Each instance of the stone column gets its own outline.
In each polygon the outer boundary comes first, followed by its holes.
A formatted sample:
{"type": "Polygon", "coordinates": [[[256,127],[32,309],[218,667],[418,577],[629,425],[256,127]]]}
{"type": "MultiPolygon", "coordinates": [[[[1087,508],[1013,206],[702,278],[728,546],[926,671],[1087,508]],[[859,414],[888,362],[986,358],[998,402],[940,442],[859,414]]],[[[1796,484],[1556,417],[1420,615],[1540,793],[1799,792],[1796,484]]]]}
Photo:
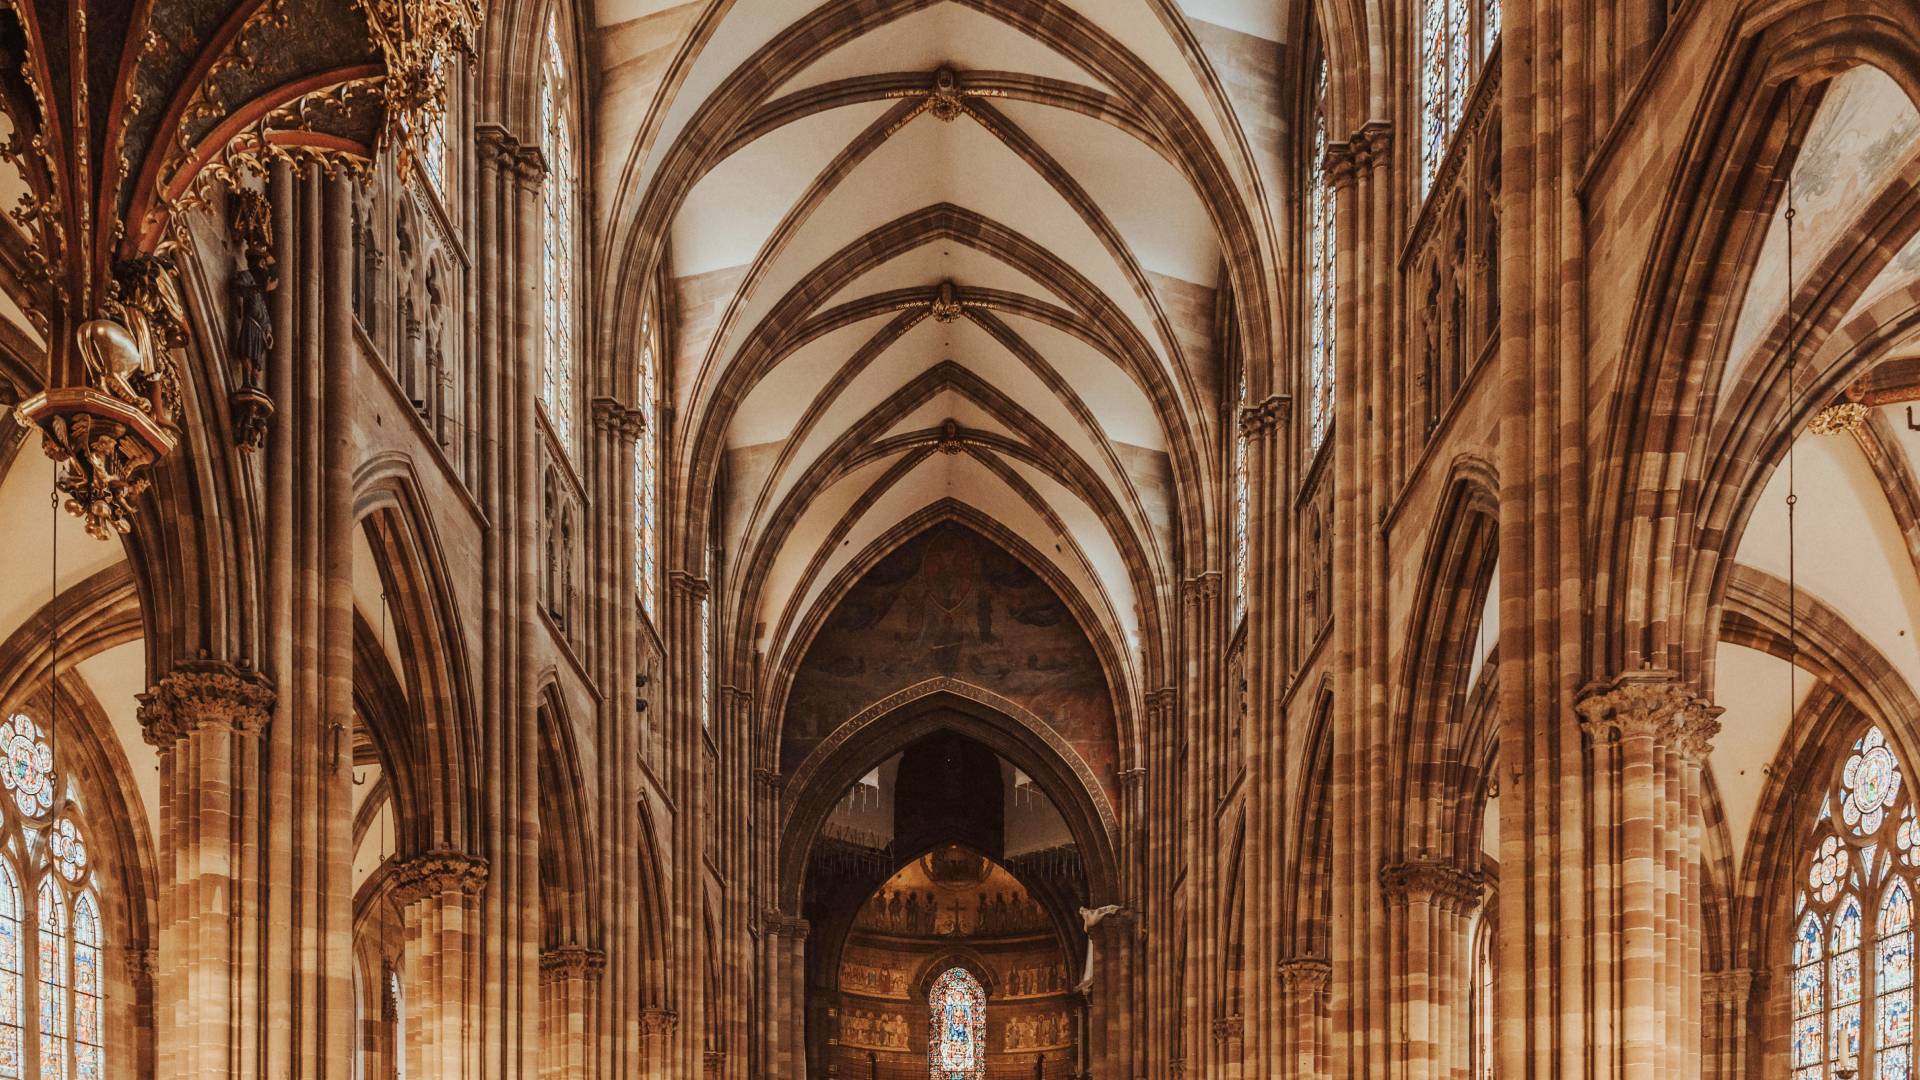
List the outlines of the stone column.
{"type": "Polygon", "coordinates": [[[1278,1070],[1282,1052],[1286,1005],[1271,994],[1261,992],[1255,972],[1271,971],[1280,960],[1278,949],[1293,906],[1282,900],[1292,854],[1289,850],[1287,752],[1288,728],[1284,722],[1288,675],[1288,630],[1295,611],[1287,601],[1289,561],[1286,557],[1290,498],[1284,434],[1292,399],[1275,395],[1242,410],[1238,423],[1246,444],[1249,490],[1248,565],[1245,669],[1247,710],[1241,744],[1245,748],[1248,808],[1244,978],[1248,981],[1243,1005],[1247,1018],[1244,1060],[1251,1075],[1268,1076],[1278,1070]]]}
{"type": "Polygon", "coordinates": [[[597,1053],[595,1018],[598,1012],[600,986],[606,967],[606,955],[601,950],[570,944],[541,952],[541,980],[540,1075],[543,1080],[584,1080],[593,1075],[597,1053]]]}
{"type": "Polygon", "coordinates": [[[248,928],[235,905],[239,882],[259,879],[257,780],[261,770],[262,735],[275,708],[275,692],[260,674],[209,660],[179,665],[140,699],[139,716],[146,740],[158,750],[160,777],[158,976],[156,983],[157,1066],[160,1076],[233,1076],[242,1031],[257,1022],[240,1007],[242,998],[259,993],[258,973],[241,966],[248,928]]]}
{"type": "Polygon", "coordinates": [[[1401,1038],[1395,1055],[1409,1080],[1435,1080],[1463,1075],[1467,1067],[1465,1034],[1470,996],[1461,990],[1467,986],[1471,919],[1483,899],[1484,885],[1481,873],[1433,860],[1414,860],[1384,866],[1380,878],[1395,930],[1390,947],[1393,957],[1391,1029],[1401,1038]]]}
{"type": "Polygon", "coordinates": [[[1751,970],[1739,968],[1705,973],[1702,978],[1702,991],[1705,1057],[1702,1072],[1704,1080],[1735,1080],[1746,1075],[1746,1052],[1750,1003],[1754,998],[1754,979],[1751,970]]]}
{"type": "Polygon", "coordinates": [[[481,929],[482,894],[488,889],[489,865],[485,860],[453,851],[437,851],[412,857],[394,868],[393,902],[404,911],[407,932],[406,969],[402,977],[406,1025],[405,1048],[408,1075],[436,1080],[474,1080],[481,1076],[481,957],[487,943],[481,929]]]}
{"type": "Polygon", "coordinates": [[[1315,1077],[1323,1075],[1327,1027],[1325,996],[1332,966],[1325,960],[1315,957],[1297,957],[1280,961],[1276,973],[1280,988],[1283,1056],[1277,1074],[1282,1077],[1315,1077]]]}
{"type": "Polygon", "coordinates": [[[1700,1074],[1701,985],[1699,963],[1701,933],[1699,868],[1704,828],[1701,765],[1718,726],[1718,711],[1670,672],[1649,669],[1626,674],[1587,688],[1577,703],[1595,805],[1612,808],[1610,813],[1595,812],[1590,840],[1595,879],[1592,945],[1596,958],[1596,1002],[1617,1001],[1618,1015],[1609,1026],[1618,1033],[1623,1077],[1696,1079],[1700,1074]]]}
{"type": "Polygon", "coordinates": [[[808,920],[776,910],[767,910],[760,917],[760,933],[766,956],[764,973],[769,985],[767,1000],[772,1026],[765,1065],[770,1076],[803,1076],[806,1072],[806,942],[810,929],[808,920]]]}

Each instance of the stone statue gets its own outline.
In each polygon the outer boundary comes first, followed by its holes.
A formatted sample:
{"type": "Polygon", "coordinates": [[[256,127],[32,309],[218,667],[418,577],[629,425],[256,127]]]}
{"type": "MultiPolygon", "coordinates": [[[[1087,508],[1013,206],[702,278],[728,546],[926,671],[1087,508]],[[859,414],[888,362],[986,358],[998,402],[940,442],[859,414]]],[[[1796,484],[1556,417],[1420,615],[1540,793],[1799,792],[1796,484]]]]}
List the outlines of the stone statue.
{"type": "Polygon", "coordinates": [[[271,286],[271,282],[261,282],[252,270],[244,268],[236,273],[232,281],[235,327],[232,347],[242,386],[257,387],[262,386],[265,358],[273,343],[273,335],[266,295],[271,286]]]}
{"type": "Polygon", "coordinates": [[[1091,934],[1092,930],[1107,918],[1120,913],[1123,909],[1121,905],[1109,904],[1096,909],[1082,907],[1078,909],[1083,925],[1083,929],[1089,936],[1087,959],[1082,978],[1075,987],[1075,991],[1083,994],[1089,991],[1093,982],[1093,970],[1094,950],[1091,934]]]}

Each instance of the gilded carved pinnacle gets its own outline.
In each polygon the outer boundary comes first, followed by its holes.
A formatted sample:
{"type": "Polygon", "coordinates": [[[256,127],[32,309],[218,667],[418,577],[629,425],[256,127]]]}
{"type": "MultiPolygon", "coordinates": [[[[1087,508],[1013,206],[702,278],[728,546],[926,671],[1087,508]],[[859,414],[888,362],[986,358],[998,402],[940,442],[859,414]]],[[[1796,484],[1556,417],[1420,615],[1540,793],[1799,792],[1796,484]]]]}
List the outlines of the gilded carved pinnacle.
{"type": "Polygon", "coordinates": [[[1867,405],[1855,402],[1843,402],[1828,406],[1815,415],[1808,425],[1808,432],[1815,435],[1825,435],[1857,432],[1864,427],[1871,413],[1867,405]]]}
{"type": "Polygon", "coordinates": [[[1429,902],[1454,910],[1469,912],[1477,908],[1482,901],[1484,890],[1484,877],[1480,872],[1460,868],[1438,860],[1418,859],[1388,865],[1382,868],[1380,875],[1382,887],[1389,900],[1402,903],[1429,902]]]}
{"type": "Polygon", "coordinates": [[[261,673],[217,661],[201,660],[179,665],[139,699],[138,715],[146,742],[163,751],[174,745],[177,741],[202,728],[225,730],[243,734],[258,734],[264,730],[272,714],[276,699],[273,687],[261,673]]]}
{"type": "Polygon", "coordinates": [[[455,851],[442,849],[415,856],[399,864],[394,872],[395,880],[393,887],[395,902],[403,907],[420,900],[452,892],[467,896],[477,896],[484,892],[489,876],[489,865],[486,859],[455,851]]]}

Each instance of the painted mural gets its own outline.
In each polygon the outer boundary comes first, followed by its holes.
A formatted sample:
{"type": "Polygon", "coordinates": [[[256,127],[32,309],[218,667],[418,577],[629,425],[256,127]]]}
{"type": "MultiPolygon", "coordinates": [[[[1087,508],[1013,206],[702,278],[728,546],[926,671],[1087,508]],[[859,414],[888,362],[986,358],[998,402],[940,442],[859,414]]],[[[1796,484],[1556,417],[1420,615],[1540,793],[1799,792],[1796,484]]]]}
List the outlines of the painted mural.
{"type": "Polygon", "coordinates": [[[843,599],[817,635],[798,672],[789,701],[783,745],[783,768],[790,773],[831,730],[875,701],[899,689],[939,676],[961,679],[1014,700],[1050,722],[1104,779],[1109,779],[1114,742],[1112,699],[1096,654],[1072,613],[1033,569],[965,525],[948,522],[925,531],[873,566],[843,599]]]}

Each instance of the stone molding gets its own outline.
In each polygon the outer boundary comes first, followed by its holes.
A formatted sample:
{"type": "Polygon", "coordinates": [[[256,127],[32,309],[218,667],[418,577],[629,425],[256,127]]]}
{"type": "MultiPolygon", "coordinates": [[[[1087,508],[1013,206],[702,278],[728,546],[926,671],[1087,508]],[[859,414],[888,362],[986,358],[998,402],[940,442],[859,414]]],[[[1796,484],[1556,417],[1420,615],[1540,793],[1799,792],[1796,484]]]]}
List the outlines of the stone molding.
{"type": "Polygon", "coordinates": [[[1620,675],[1608,682],[1590,684],[1580,694],[1574,708],[1582,716],[1581,727],[1592,744],[1613,743],[1629,738],[1650,737],[1658,743],[1671,743],[1692,762],[1703,762],[1720,727],[1718,719],[1722,712],[1670,671],[1650,669],[1620,675]]]}
{"type": "Polygon", "coordinates": [[[1356,166],[1366,165],[1385,166],[1391,163],[1392,131],[1389,123],[1376,120],[1364,125],[1350,137],[1349,142],[1356,166]]]}
{"type": "Polygon", "coordinates": [[[261,673],[218,661],[202,660],[182,663],[139,698],[138,716],[146,742],[163,752],[188,735],[205,727],[254,736],[263,733],[277,703],[274,688],[261,673]]]}
{"type": "Polygon", "coordinates": [[[649,1037],[671,1037],[676,1033],[679,1019],[676,1011],[661,1007],[647,1007],[642,1010],[640,1016],[642,1035],[649,1037]]]}
{"type": "Polygon", "coordinates": [[[1702,1001],[1710,1005],[1728,1005],[1748,1000],[1755,987],[1754,975],[1750,970],[1743,968],[1703,972],[1702,979],[1702,1001]]]}
{"type": "Polygon", "coordinates": [[[1389,864],[1381,868],[1380,879],[1384,893],[1390,901],[1403,904],[1417,902],[1437,903],[1448,909],[1469,912],[1477,909],[1484,898],[1484,875],[1477,871],[1466,870],[1438,860],[1421,859],[1389,864]]]}
{"type": "Polygon", "coordinates": [[[628,440],[638,440],[647,430],[646,414],[642,410],[630,407],[613,397],[596,397],[591,402],[590,409],[593,427],[598,431],[607,432],[628,440]]]}
{"type": "Polygon", "coordinates": [[[1276,965],[1276,978],[1289,995],[1300,995],[1320,992],[1326,988],[1331,979],[1331,965],[1329,961],[1315,957],[1295,957],[1278,961],[1276,965]]]}
{"type": "Polygon", "coordinates": [[[1239,425],[1241,434],[1250,439],[1262,437],[1274,431],[1290,417],[1292,400],[1288,395],[1273,395],[1256,404],[1245,406],[1240,410],[1239,425]]]}
{"type": "Polygon", "coordinates": [[[578,945],[567,945],[545,950],[540,955],[541,982],[549,982],[576,979],[598,982],[603,974],[606,966],[606,954],[601,950],[578,945]]]}
{"type": "Polygon", "coordinates": [[[797,941],[805,941],[810,931],[810,922],[803,917],[790,915],[770,909],[763,912],[760,919],[760,927],[764,935],[771,938],[784,936],[797,941]]]}
{"type": "Polygon", "coordinates": [[[417,901],[456,891],[465,896],[479,896],[485,891],[490,871],[488,860],[451,850],[438,850],[417,855],[399,864],[394,871],[393,895],[398,906],[405,907],[417,901]]]}
{"type": "Polygon", "coordinates": [[[705,600],[710,593],[710,586],[707,580],[684,571],[674,570],[667,575],[668,585],[675,593],[683,595],[696,602],[705,600]]]}

